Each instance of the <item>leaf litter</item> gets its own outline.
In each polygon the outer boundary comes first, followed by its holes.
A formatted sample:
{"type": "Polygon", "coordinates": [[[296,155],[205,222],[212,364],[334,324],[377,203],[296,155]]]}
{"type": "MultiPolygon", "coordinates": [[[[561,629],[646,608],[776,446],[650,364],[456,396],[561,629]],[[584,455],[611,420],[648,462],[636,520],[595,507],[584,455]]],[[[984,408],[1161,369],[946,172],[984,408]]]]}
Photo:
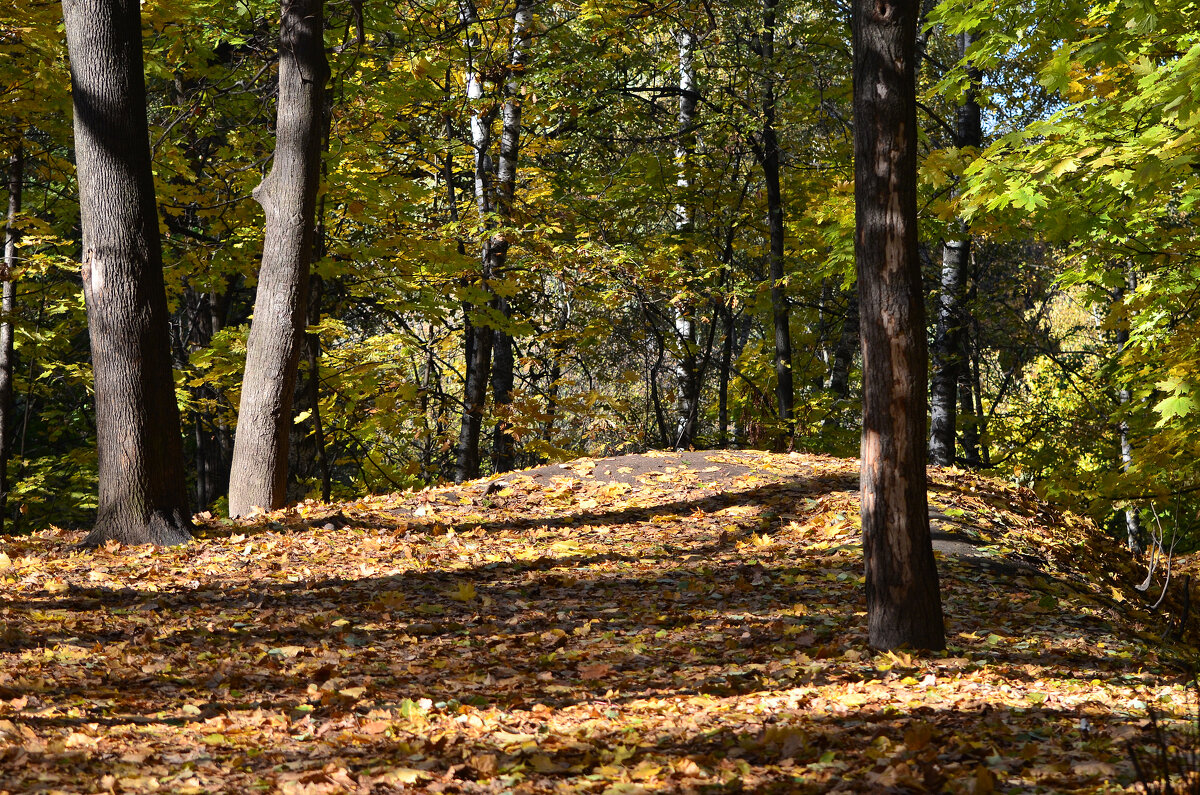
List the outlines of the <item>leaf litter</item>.
{"type": "Polygon", "coordinates": [[[0,559],[0,791],[7,792],[525,793],[758,792],[1117,792],[1132,781],[1125,743],[1139,736],[1150,708],[1169,716],[1187,713],[1187,689],[1158,636],[1164,617],[1146,614],[1132,585],[1142,579],[1089,523],[1040,503],[1031,492],[957,470],[932,470],[930,498],[949,641],[946,654],[876,653],[866,646],[855,460],[743,451],[592,459],[465,484],[328,505],[311,502],[235,524],[202,515],[201,539],[181,549],[106,548],[90,554],[68,552],[79,533],[57,530],[4,541],[0,559]]]}

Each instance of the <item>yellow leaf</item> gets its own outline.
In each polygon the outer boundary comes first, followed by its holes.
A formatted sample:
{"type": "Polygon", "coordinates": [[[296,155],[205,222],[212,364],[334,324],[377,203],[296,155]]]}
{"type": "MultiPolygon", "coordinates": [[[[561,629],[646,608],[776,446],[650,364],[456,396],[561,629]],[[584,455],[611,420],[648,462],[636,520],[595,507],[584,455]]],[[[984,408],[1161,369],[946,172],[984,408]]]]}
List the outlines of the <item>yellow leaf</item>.
{"type": "Polygon", "coordinates": [[[1126,599],[1125,595],[1117,588],[1114,586],[1110,586],[1111,590],[1111,595],[1114,601],[1119,602],[1124,602],[1126,599]]]}
{"type": "Polygon", "coordinates": [[[451,599],[461,602],[468,602],[474,600],[477,595],[476,589],[473,583],[469,582],[460,582],[456,591],[452,592],[448,594],[451,599]]]}

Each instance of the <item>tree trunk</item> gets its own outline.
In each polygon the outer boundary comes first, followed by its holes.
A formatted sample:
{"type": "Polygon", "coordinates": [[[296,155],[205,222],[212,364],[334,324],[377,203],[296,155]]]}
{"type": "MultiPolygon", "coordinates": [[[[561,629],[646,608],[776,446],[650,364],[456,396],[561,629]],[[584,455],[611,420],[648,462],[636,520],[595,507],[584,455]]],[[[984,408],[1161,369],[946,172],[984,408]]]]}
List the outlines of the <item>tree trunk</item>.
{"type": "MultiPolygon", "coordinates": [[[[497,209],[500,220],[506,226],[512,226],[516,188],[516,178],[520,144],[522,111],[521,88],[528,55],[533,12],[531,0],[518,0],[514,12],[514,22],[509,61],[509,74],[504,87],[504,100],[501,110],[501,135],[497,176],[498,201],[497,209]]],[[[506,330],[496,330],[493,346],[493,371],[492,376],[493,398],[497,416],[493,437],[492,463],[494,472],[510,471],[515,466],[515,441],[510,430],[510,421],[502,415],[511,404],[514,379],[513,341],[506,330]]],[[[503,252],[494,266],[498,277],[507,261],[508,243],[501,235],[501,239],[493,238],[492,247],[497,254],[503,252]]],[[[511,315],[507,300],[498,299],[494,302],[501,316],[507,319],[511,315]]]]}
{"type": "Polygon", "coordinates": [[[860,334],[860,324],[858,298],[856,290],[850,293],[847,300],[847,308],[838,342],[833,353],[827,387],[839,400],[845,400],[849,395],[849,377],[856,347],[860,334]]]}
{"type": "Polygon", "coordinates": [[[266,226],[254,315],[247,344],[247,359],[236,432],[229,495],[230,517],[243,516],[256,507],[272,510],[283,506],[286,495],[289,436],[293,422],[292,403],[301,344],[305,329],[309,268],[313,256],[315,207],[319,183],[323,96],[329,73],[323,42],[323,0],[283,0],[281,7],[276,145],[271,171],[252,193],[265,212],[266,226]]]}
{"type": "Polygon", "coordinates": [[[914,67],[914,54],[918,3],[913,0],[854,0],[852,22],[854,61],[854,128],[856,191],[856,249],[864,382],[862,446],[861,497],[869,643],[876,649],[911,648],[937,650],[945,647],[944,626],[927,514],[925,429],[927,360],[922,282],[917,243],[917,138],[914,67]]]}
{"type": "Polygon", "coordinates": [[[8,203],[4,255],[4,268],[0,285],[0,533],[4,532],[9,484],[7,471],[14,434],[13,397],[15,281],[19,235],[18,220],[22,203],[24,153],[20,139],[8,163],[8,203]]]}
{"type": "Polygon", "coordinates": [[[82,544],[93,548],[113,539],[125,544],[179,545],[191,538],[179,411],[174,390],[160,239],[147,126],[140,5],[136,0],[64,0],[63,9],[71,67],[75,145],[82,232],[82,277],[94,371],[99,475],[99,502],[96,524],[82,544]]]}
{"type": "MultiPolygon", "coordinates": [[[[1143,553],[1142,535],[1138,510],[1131,505],[1124,509],[1124,522],[1127,534],[1126,543],[1128,549],[1135,556],[1139,556],[1143,553]]],[[[1121,417],[1118,426],[1120,449],[1121,469],[1122,473],[1128,473],[1133,464],[1133,449],[1127,415],[1121,417]]],[[[1118,361],[1128,345],[1129,337],[1128,319],[1119,325],[1116,335],[1117,355],[1118,361]]],[[[1123,412],[1127,412],[1132,399],[1132,392],[1128,385],[1123,385],[1118,391],[1118,404],[1123,412]]],[[[1127,265],[1126,272],[1126,281],[1129,290],[1136,290],[1137,282],[1136,274],[1127,265]]],[[[1118,288],[1113,295],[1113,306],[1123,303],[1126,294],[1124,289],[1118,288]]]]}
{"type": "MultiPolygon", "coordinates": [[[[680,198],[676,208],[675,232],[682,239],[690,238],[694,231],[690,192],[692,188],[693,155],[698,94],[696,87],[695,56],[696,36],[684,28],[676,33],[679,52],[679,99],[677,119],[678,141],[675,154],[678,171],[677,182],[680,198]]],[[[675,435],[672,443],[675,448],[687,449],[693,444],[696,431],[700,386],[698,377],[695,308],[690,299],[686,299],[675,308],[674,326],[679,348],[679,358],[673,363],[677,383],[675,435]]],[[[690,280],[691,270],[690,255],[684,253],[680,270],[686,282],[690,280]]],[[[687,285],[684,292],[691,288],[687,285]]]]}
{"type": "MultiPolygon", "coordinates": [[[[955,464],[958,387],[967,366],[965,326],[965,284],[971,256],[971,233],[966,220],[960,220],[951,226],[957,226],[957,235],[946,241],[944,247],[936,329],[933,350],[934,371],[931,383],[931,414],[929,448],[930,464],[948,466],[955,464]]],[[[980,108],[976,99],[976,89],[982,76],[976,68],[968,67],[969,86],[962,104],[958,107],[955,143],[956,147],[980,147],[982,139],[980,108]]],[[[962,32],[957,37],[959,59],[964,59],[973,40],[971,32],[962,32]]]]}
{"type": "MultiPolygon", "coordinates": [[[[494,332],[489,326],[476,324],[471,319],[472,306],[464,304],[464,389],[462,415],[456,454],[455,483],[478,478],[480,471],[479,441],[482,427],[494,332]]],[[[481,224],[488,226],[493,208],[492,199],[491,120],[494,113],[477,107],[483,95],[482,76],[476,70],[473,53],[479,42],[470,28],[479,22],[473,3],[469,0],[460,0],[460,21],[465,25],[468,59],[466,79],[467,97],[472,106],[471,131],[474,162],[474,195],[481,224]]],[[[481,258],[483,283],[486,288],[490,272],[490,237],[485,242],[481,258]]]]}
{"type": "Polygon", "coordinates": [[[718,381],[718,448],[725,449],[729,443],[729,384],[732,365],[734,342],[734,323],[735,317],[731,301],[722,305],[723,333],[722,347],[718,381]]]}
{"type": "Polygon", "coordinates": [[[512,392],[514,384],[514,358],[512,338],[505,332],[497,331],[494,336],[493,347],[492,388],[496,419],[493,435],[492,458],[493,471],[498,473],[512,470],[515,465],[515,441],[510,430],[510,421],[506,414],[512,402],[512,392]]]}
{"type": "Polygon", "coordinates": [[[763,30],[761,42],[763,101],[762,164],[766,187],[768,211],[770,292],[774,332],[774,361],[777,380],[776,393],[779,418],[784,428],[784,444],[789,446],[794,435],[794,382],[792,366],[789,307],[785,284],[784,235],[784,215],[780,184],[780,150],[775,126],[776,114],[776,83],[774,77],[774,42],[777,0],[763,0],[763,30]]]}

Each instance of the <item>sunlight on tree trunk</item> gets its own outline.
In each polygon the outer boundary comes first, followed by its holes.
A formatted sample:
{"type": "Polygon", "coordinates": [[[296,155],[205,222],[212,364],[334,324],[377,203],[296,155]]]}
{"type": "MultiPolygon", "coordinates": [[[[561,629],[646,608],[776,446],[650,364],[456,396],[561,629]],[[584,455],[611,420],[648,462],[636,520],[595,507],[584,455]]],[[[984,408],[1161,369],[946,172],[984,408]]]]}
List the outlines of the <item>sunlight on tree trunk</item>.
{"type": "Polygon", "coordinates": [[[944,648],[945,642],[937,572],[931,544],[926,493],[926,385],[927,367],[923,294],[917,243],[917,133],[914,69],[914,52],[918,3],[913,0],[855,0],[853,8],[856,240],[864,389],[860,488],[870,646],[879,649],[907,647],[935,650],[944,648]]]}

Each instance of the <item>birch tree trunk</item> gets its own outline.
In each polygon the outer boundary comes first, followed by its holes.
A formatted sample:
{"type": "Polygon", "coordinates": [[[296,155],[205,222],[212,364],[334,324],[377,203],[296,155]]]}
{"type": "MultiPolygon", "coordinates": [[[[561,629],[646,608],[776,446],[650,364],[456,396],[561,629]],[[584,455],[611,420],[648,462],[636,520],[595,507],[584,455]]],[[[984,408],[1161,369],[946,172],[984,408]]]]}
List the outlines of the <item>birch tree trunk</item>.
{"type": "Polygon", "coordinates": [[[776,393],[779,417],[784,426],[785,444],[790,445],[794,434],[794,388],[789,305],[785,287],[784,236],[784,215],[780,184],[780,151],[775,123],[776,117],[776,82],[774,78],[774,42],[777,0],[763,0],[763,32],[761,37],[763,112],[762,164],[767,192],[769,244],[769,276],[771,280],[771,299],[774,333],[774,361],[777,380],[776,393]]]}
{"type": "Polygon", "coordinates": [[[229,516],[243,516],[255,508],[276,509],[285,503],[292,406],[299,355],[305,328],[309,270],[313,255],[316,198],[319,184],[323,97],[329,74],[323,39],[323,0],[283,0],[281,7],[276,144],[271,171],[252,193],[267,217],[253,321],[247,343],[247,354],[230,477],[229,516]]]}
{"type": "MultiPolygon", "coordinates": [[[[493,329],[485,324],[477,324],[470,319],[471,305],[464,305],[464,390],[462,416],[456,452],[455,481],[459,483],[478,477],[480,472],[479,442],[481,433],[494,337],[493,329]]],[[[489,225],[493,208],[492,195],[491,123],[494,112],[478,107],[483,95],[482,75],[476,69],[474,54],[478,44],[472,28],[479,22],[472,0],[460,0],[460,20],[466,28],[467,67],[466,82],[467,97],[472,106],[471,130],[474,164],[474,196],[481,225],[489,225]]],[[[482,281],[485,289],[491,274],[490,238],[485,238],[482,254],[482,281]]]]}
{"type": "MultiPolygon", "coordinates": [[[[1138,512],[1132,505],[1124,509],[1123,514],[1127,537],[1126,546],[1135,557],[1143,553],[1142,534],[1138,512]]],[[[1133,462],[1133,449],[1128,418],[1123,416],[1118,425],[1121,466],[1122,472],[1126,473],[1131,469],[1133,462]]],[[[1129,342],[1129,330],[1127,319],[1119,326],[1116,335],[1118,361],[1123,354],[1129,342]]],[[[1127,410],[1132,399],[1132,392],[1128,385],[1122,385],[1118,391],[1118,403],[1122,410],[1127,410]]],[[[1137,289],[1137,276],[1130,267],[1126,265],[1126,283],[1130,292],[1137,289]]],[[[1123,303],[1127,292],[1119,287],[1113,294],[1113,305],[1123,303]]]]}
{"type": "Polygon", "coordinates": [[[945,647],[944,626],[927,514],[925,426],[927,361],[923,293],[917,243],[917,130],[914,71],[916,26],[919,9],[917,0],[854,0],[852,8],[856,224],[856,249],[864,382],[862,442],[861,499],[869,642],[876,649],[911,648],[937,650],[945,647]]]}
{"type": "MultiPolygon", "coordinates": [[[[694,221],[690,196],[693,186],[695,131],[698,93],[696,83],[695,58],[696,35],[689,30],[681,28],[675,35],[678,47],[679,95],[677,118],[678,141],[675,152],[679,200],[675,209],[675,233],[682,242],[688,240],[694,232],[694,221]]],[[[672,446],[685,449],[693,444],[697,424],[699,389],[697,358],[697,334],[694,303],[688,297],[674,307],[674,331],[679,350],[678,357],[671,363],[677,388],[672,446]]],[[[685,283],[690,280],[692,268],[689,254],[683,253],[680,262],[680,275],[685,283]]]]}
{"type": "MultiPolygon", "coordinates": [[[[969,268],[972,244],[970,229],[965,219],[955,223],[957,235],[946,241],[943,251],[941,283],[937,308],[938,312],[933,350],[934,373],[931,382],[931,414],[929,448],[930,464],[948,466],[955,464],[958,386],[965,374],[968,360],[965,310],[966,276],[969,268]]],[[[979,147],[982,141],[981,118],[976,93],[981,77],[978,69],[968,67],[969,86],[962,104],[957,108],[955,146],[960,147],[979,147]]],[[[973,40],[972,33],[964,32],[957,35],[958,57],[964,59],[973,40]]]]}
{"type": "MultiPolygon", "coordinates": [[[[486,231],[508,226],[511,221],[521,133],[521,79],[527,61],[533,14],[532,0],[518,0],[514,10],[512,40],[507,68],[508,75],[503,85],[504,100],[500,108],[502,125],[497,163],[491,158],[493,110],[475,110],[472,117],[472,143],[475,154],[475,197],[481,224],[485,232],[481,255],[483,287],[490,291],[489,282],[503,274],[510,245],[506,230],[486,231]]],[[[495,356],[495,369],[492,373],[493,398],[497,408],[510,403],[514,377],[512,342],[504,329],[496,329],[486,324],[470,324],[467,331],[464,403],[454,480],[461,482],[480,476],[479,446],[490,371],[495,356]]],[[[471,54],[475,45],[470,26],[479,23],[475,10],[468,0],[464,0],[460,5],[460,18],[467,26],[469,59],[467,81],[468,98],[475,103],[483,97],[482,76],[478,73],[471,54]]],[[[493,467],[499,472],[513,467],[514,444],[507,427],[498,419],[493,438],[493,467]]],[[[507,318],[508,308],[506,301],[494,295],[488,306],[499,315],[507,318]]]]}
{"type": "MultiPolygon", "coordinates": [[[[518,0],[515,8],[508,77],[504,86],[504,100],[501,110],[501,136],[497,177],[498,189],[497,209],[500,222],[507,227],[512,225],[516,190],[516,178],[520,146],[522,105],[521,92],[528,56],[533,15],[531,0],[518,0]]],[[[498,413],[493,436],[492,463],[494,472],[510,471],[515,465],[515,445],[504,410],[511,405],[514,382],[514,343],[507,331],[500,329],[495,332],[493,351],[493,401],[498,413]]],[[[490,245],[493,253],[495,275],[499,277],[507,262],[509,242],[502,234],[493,237],[490,245]]],[[[508,318],[510,310],[507,300],[499,299],[495,302],[501,316],[508,318]]]]}
{"type": "Polygon", "coordinates": [[[160,239],[147,126],[140,5],[136,0],[64,0],[62,6],[71,67],[75,146],[82,232],[82,277],[94,371],[99,477],[99,503],[96,524],[82,544],[94,547],[113,539],[124,544],[178,545],[191,538],[179,412],[174,389],[160,239]]]}
{"type": "Polygon", "coordinates": [[[19,237],[18,220],[22,204],[24,154],[22,141],[18,141],[16,149],[9,159],[7,180],[8,196],[3,273],[0,282],[0,533],[4,531],[9,485],[7,470],[14,435],[13,396],[15,281],[19,237]]]}

